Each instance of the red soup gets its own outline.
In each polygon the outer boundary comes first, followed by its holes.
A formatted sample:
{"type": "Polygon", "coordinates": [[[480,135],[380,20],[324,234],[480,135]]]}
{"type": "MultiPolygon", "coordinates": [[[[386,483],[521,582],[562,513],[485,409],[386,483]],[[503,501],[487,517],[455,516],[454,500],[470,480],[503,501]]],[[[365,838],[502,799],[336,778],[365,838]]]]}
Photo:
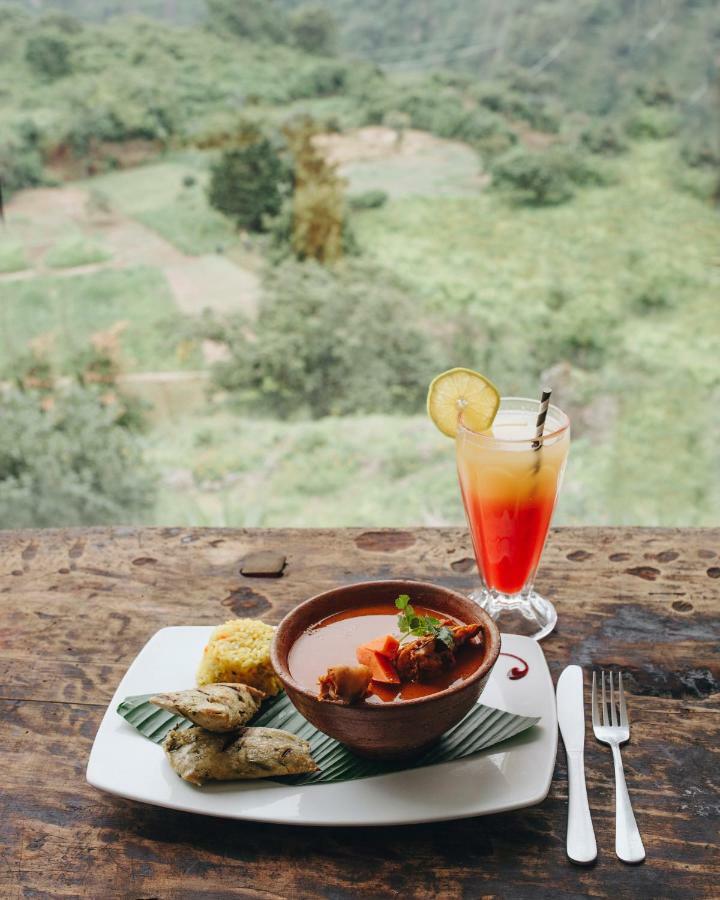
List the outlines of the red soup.
{"type": "MultiPolygon", "coordinates": [[[[288,667],[292,678],[307,690],[317,692],[319,678],[334,666],[358,666],[357,648],[379,637],[390,634],[400,639],[398,627],[398,610],[390,603],[376,603],[335,614],[320,621],[298,637],[288,653],[288,667]]],[[[479,638],[456,647],[452,667],[430,680],[404,682],[398,685],[385,684],[373,680],[370,684],[370,692],[364,702],[375,703],[403,701],[427,696],[461,682],[469,677],[480,667],[485,654],[484,647],[479,638]]],[[[460,626],[465,624],[459,619],[426,607],[415,605],[415,613],[420,616],[430,616],[460,626]]]]}

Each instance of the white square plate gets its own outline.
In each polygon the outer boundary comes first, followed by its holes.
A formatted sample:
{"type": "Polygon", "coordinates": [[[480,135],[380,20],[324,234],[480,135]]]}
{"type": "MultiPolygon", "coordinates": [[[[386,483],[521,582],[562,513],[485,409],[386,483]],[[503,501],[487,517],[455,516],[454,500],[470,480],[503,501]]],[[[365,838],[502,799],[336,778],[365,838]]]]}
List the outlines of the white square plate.
{"type": "Polygon", "coordinates": [[[512,681],[507,675],[517,661],[501,655],[482,695],[482,703],[523,715],[541,717],[537,726],[498,746],[489,748],[472,757],[429,767],[333,784],[293,786],[267,781],[217,783],[198,788],[182,780],[171,770],[161,747],[146,739],[115,712],[118,703],[127,696],[182,689],[195,684],[195,668],[212,629],[203,625],[162,628],[147,643],[124,676],[101,722],[88,762],[87,779],[91,785],[118,796],[163,807],[221,817],[287,824],[335,826],[408,824],[468,817],[525,807],[541,802],[549,791],[557,750],[557,723],[553,685],[542,650],[537,642],[517,635],[502,635],[502,650],[523,658],[529,665],[528,676],[512,681]]]}

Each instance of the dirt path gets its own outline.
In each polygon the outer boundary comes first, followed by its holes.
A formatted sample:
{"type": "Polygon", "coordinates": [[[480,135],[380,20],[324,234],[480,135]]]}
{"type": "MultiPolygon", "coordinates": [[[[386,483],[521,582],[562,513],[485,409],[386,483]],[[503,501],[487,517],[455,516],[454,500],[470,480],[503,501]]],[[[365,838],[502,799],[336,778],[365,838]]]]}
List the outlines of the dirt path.
{"type": "Polygon", "coordinates": [[[88,212],[87,191],[74,186],[58,188],[45,188],[23,191],[11,200],[7,209],[5,235],[23,244],[32,267],[19,272],[0,274],[0,283],[21,280],[50,274],[54,277],[68,277],[111,269],[121,269],[136,266],[148,266],[163,271],[179,311],[188,314],[198,314],[207,308],[222,312],[240,311],[251,317],[256,313],[260,290],[259,279],[255,273],[240,267],[220,254],[187,255],[151,229],[117,211],[100,214],[88,212]],[[105,262],[61,269],[48,269],[44,263],[45,253],[68,232],[80,231],[89,238],[96,240],[110,252],[111,258],[105,262]]]}

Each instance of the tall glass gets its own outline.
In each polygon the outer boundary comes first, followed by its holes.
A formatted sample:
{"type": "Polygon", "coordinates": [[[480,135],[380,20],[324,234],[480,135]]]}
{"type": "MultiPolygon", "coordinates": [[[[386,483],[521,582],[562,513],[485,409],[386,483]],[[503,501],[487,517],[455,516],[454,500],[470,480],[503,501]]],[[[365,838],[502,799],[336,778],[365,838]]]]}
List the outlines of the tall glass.
{"type": "Polygon", "coordinates": [[[539,405],[537,400],[503,397],[491,429],[481,433],[473,431],[460,419],[456,441],[458,476],[482,585],[481,589],[470,594],[497,622],[502,631],[527,635],[539,640],[552,631],[558,619],[553,603],[534,592],[533,583],[546,539],[565,468],[570,439],[569,418],[553,404],[548,409],[544,433],[539,443],[534,441],[535,426],[539,405]]]}

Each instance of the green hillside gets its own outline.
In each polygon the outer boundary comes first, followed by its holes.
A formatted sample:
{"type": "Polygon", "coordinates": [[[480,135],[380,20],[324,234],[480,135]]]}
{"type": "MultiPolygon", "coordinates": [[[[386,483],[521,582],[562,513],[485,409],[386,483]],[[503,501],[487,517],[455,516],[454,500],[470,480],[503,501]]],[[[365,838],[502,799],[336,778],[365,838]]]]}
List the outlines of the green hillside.
{"type": "MultiPolygon", "coordinates": [[[[147,520],[257,525],[403,524],[463,521],[449,444],[423,416],[423,397],[431,374],[459,363],[487,372],[505,393],[533,394],[548,379],[573,421],[573,447],[558,520],[579,523],[709,524],[718,506],[720,359],[718,152],[711,115],[716,77],[711,51],[720,29],[716,5],[691,0],[658,6],[642,2],[391,2],[326,0],[331,17],[292,0],[184,2],[6,3],[0,22],[0,173],[8,212],[0,240],[1,377],[27,390],[52,391],[56,375],[99,387],[104,410],[116,403],[116,376],[154,408],[132,442],[157,474],[158,496],[141,513],[147,520]]],[[[140,428],[143,411],[132,406],[133,428],[140,428]]],[[[126,515],[140,516],[137,491],[126,515]]]]}
{"type": "MultiPolygon", "coordinates": [[[[604,0],[549,0],[540,4],[529,0],[431,0],[364,0],[325,0],[323,5],[333,13],[338,24],[344,51],[365,55],[390,70],[413,70],[452,67],[484,78],[510,64],[524,68],[533,79],[550,76],[559,92],[574,107],[601,114],[622,104],[626,94],[644,82],[663,79],[687,102],[700,102],[715,76],[715,56],[720,28],[720,7],[712,0],[678,0],[661,4],[640,0],[609,3],[604,0]]],[[[285,7],[299,8],[304,0],[283,0],[285,7]]]]}
{"type": "MultiPolygon", "coordinates": [[[[661,4],[647,0],[621,0],[613,4],[602,0],[547,0],[541,4],[526,0],[363,0],[322,0],[313,4],[305,0],[232,0],[225,5],[247,11],[250,22],[260,7],[267,8],[282,27],[282,14],[320,5],[335,18],[341,53],[369,58],[389,71],[416,71],[448,68],[466,71],[476,77],[487,78],[511,65],[521,67],[533,80],[551,78],[558,92],[575,108],[602,114],[623,105],[636,88],[660,80],[668,84],[682,104],[707,110],[713,103],[717,45],[720,34],[720,9],[714,0],[674,0],[661,4]]],[[[60,11],[88,22],[102,22],[114,17],[141,15],[180,25],[195,25],[208,22],[207,0],[25,0],[24,7],[38,15],[60,11]]]]}

